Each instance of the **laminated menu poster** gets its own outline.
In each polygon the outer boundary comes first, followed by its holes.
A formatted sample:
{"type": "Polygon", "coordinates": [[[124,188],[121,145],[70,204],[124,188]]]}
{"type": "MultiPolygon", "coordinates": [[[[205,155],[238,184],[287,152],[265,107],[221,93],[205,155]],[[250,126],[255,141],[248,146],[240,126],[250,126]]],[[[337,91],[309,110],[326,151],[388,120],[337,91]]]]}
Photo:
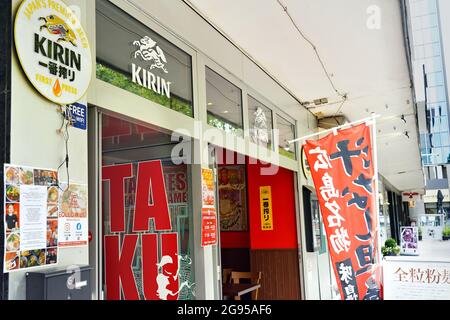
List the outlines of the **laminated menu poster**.
{"type": "Polygon", "coordinates": [[[58,219],[60,227],[60,232],[59,247],[71,247],[84,246],[88,245],[88,207],[87,186],[83,184],[79,184],[71,183],[68,188],[66,184],[61,184],[61,190],[59,200],[59,210],[58,219]]]}
{"type": "Polygon", "coordinates": [[[204,168],[202,168],[202,202],[204,207],[215,206],[215,196],[214,181],[213,170],[204,168]]]}
{"type": "Polygon", "coordinates": [[[59,190],[56,170],[34,168],[4,164],[4,211],[3,215],[4,231],[4,273],[33,268],[57,263],[58,249],[58,221],[57,211],[59,190]]]}

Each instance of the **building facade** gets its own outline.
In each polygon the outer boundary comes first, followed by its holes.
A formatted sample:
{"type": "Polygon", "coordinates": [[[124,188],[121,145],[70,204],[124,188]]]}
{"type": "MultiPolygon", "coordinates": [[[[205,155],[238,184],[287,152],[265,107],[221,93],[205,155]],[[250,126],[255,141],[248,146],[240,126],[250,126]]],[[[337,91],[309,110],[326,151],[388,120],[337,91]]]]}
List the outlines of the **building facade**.
{"type": "MultiPolygon", "coordinates": [[[[37,17],[35,29],[25,34],[14,34],[14,21],[22,0],[0,0],[3,8],[0,21],[6,36],[0,37],[2,98],[0,102],[1,135],[0,146],[2,162],[22,168],[46,168],[58,174],[58,182],[76,183],[87,187],[87,198],[89,242],[83,246],[57,247],[57,266],[38,266],[38,271],[65,270],[77,266],[91,266],[89,297],[95,299],[222,299],[225,270],[262,272],[260,299],[336,299],[338,295],[313,183],[303,160],[301,145],[288,142],[319,130],[317,117],[262,67],[183,1],[103,0],[70,0],[64,1],[79,18],[87,37],[92,58],[92,77],[86,94],[77,102],[86,108],[86,128],[70,127],[60,112],[66,108],[46,99],[31,85],[16,49],[14,36],[27,38],[35,47],[26,58],[45,53],[46,58],[63,64],[69,60],[74,39],[70,35],[62,42],[43,27],[43,22],[51,31],[51,17],[37,17]],[[216,213],[216,240],[210,245],[205,237],[205,218],[216,213]],[[267,225],[262,222],[264,213],[269,215],[267,225]],[[148,216],[141,217],[142,212],[153,212],[148,216]],[[38,38],[41,31],[46,37],[38,38]]],[[[28,250],[13,251],[3,247],[2,255],[12,254],[9,260],[2,259],[1,270],[12,269],[1,273],[1,299],[26,299],[31,288],[27,286],[28,250]]],[[[380,175],[380,220],[383,240],[393,237],[398,239],[399,226],[407,224],[400,191],[380,175]]],[[[52,73],[51,65],[39,61],[38,70],[52,73]]],[[[31,1],[30,14],[46,1],[31,1]]],[[[6,227],[1,223],[0,242],[5,242],[6,227]]],[[[398,181],[398,170],[384,171],[398,181]]],[[[59,66],[57,78],[64,79],[64,69],[59,66]]],[[[55,6],[62,15],[69,12],[55,6]]],[[[55,82],[53,93],[60,93],[55,82]]],[[[78,64],[74,55],[72,68],[78,64]]],[[[59,241],[63,241],[60,225],[59,241]]]]}
{"type": "MultiPolygon", "coordinates": [[[[449,8],[447,1],[431,0],[408,0],[408,7],[410,35],[411,57],[414,70],[415,91],[417,102],[417,108],[419,124],[421,152],[426,178],[426,194],[419,202],[421,209],[414,218],[423,220],[421,224],[427,223],[424,214],[443,214],[442,218],[446,219],[450,208],[448,166],[450,159],[450,139],[448,87],[448,72],[449,42],[448,37],[450,28],[444,17],[449,8]],[[442,208],[438,208],[438,193],[443,194],[442,208]]],[[[442,221],[429,223],[445,223],[442,221]]]]}

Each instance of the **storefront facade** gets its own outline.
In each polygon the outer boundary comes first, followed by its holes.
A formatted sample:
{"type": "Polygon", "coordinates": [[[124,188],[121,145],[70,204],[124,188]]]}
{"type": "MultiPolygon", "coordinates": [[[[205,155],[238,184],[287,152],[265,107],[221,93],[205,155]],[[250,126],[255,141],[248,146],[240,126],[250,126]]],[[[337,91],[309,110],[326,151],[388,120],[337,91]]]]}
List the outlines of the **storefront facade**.
{"type": "MultiPolygon", "coordinates": [[[[90,279],[93,299],[221,299],[223,250],[246,249],[249,253],[249,269],[262,271],[267,299],[297,299],[305,297],[303,271],[303,207],[300,203],[302,187],[306,180],[301,171],[299,145],[289,145],[287,141],[316,130],[316,119],[271,77],[183,2],[103,0],[91,1],[65,1],[79,16],[90,43],[92,58],[92,79],[87,93],[79,103],[88,106],[88,130],[70,128],[68,176],[64,167],[59,172],[59,179],[88,185],[89,200],[89,230],[91,238],[88,246],[58,249],[58,268],[87,264],[93,268],[90,279]],[[220,195],[220,184],[227,190],[229,183],[220,179],[223,168],[233,173],[233,166],[243,166],[246,178],[244,199],[246,216],[236,227],[223,222],[222,228],[229,230],[217,233],[217,244],[202,246],[202,168],[213,169],[216,192],[215,209],[218,215],[235,209],[230,203],[230,190],[220,195]],[[262,187],[272,189],[272,228],[261,225],[260,191],[262,187]],[[218,161],[217,153],[219,149],[238,155],[235,160],[218,161]],[[277,286],[293,285],[289,296],[276,296],[277,286]],[[177,282],[161,275],[165,273],[178,275],[177,282]],[[280,260],[270,268],[264,269],[266,262],[280,260]],[[290,270],[282,269],[287,256],[290,270]],[[295,272],[290,278],[276,275],[295,272]]],[[[11,137],[5,145],[3,162],[39,168],[58,168],[66,156],[64,139],[56,132],[62,123],[56,105],[44,98],[32,87],[23,71],[10,37],[11,81],[9,95],[11,102],[7,108],[5,135],[11,137]]],[[[26,299],[25,270],[3,275],[3,299],[26,299]]],[[[13,0],[11,11],[11,23],[21,2],[13,0]]]]}

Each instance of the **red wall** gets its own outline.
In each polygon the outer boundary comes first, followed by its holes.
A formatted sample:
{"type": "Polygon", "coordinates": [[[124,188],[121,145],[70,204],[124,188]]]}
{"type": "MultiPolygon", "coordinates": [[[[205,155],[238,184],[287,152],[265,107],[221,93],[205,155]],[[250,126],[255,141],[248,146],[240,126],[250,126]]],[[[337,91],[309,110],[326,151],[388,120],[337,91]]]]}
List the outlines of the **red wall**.
{"type": "Polygon", "coordinates": [[[297,248],[297,243],[295,211],[295,203],[294,180],[293,172],[283,168],[279,168],[277,175],[265,176],[260,174],[261,164],[249,164],[247,167],[248,195],[248,199],[250,219],[249,223],[250,227],[250,245],[251,249],[290,249],[297,248]],[[261,231],[261,224],[260,201],[259,186],[271,186],[272,195],[273,227],[273,231],[261,231]]]}
{"type": "Polygon", "coordinates": [[[250,248],[250,236],[249,232],[222,232],[220,233],[221,241],[221,248],[250,248]]]}

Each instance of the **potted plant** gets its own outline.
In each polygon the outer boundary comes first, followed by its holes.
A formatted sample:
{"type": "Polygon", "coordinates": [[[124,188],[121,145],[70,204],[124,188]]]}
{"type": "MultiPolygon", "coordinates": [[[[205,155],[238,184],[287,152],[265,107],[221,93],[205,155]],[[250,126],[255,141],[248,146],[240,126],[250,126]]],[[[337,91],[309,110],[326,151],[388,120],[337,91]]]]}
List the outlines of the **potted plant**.
{"type": "Polygon", "coordinates": [[[422,241],[422,230],[420,226],[418,229],[418,235],[419,241],[422,241]]]}
{"type": "Polygon", "coordinates": [[[446,226],[445,226],[443,230],[442,236],[442,240],[446,241],[450,239],[450,227],[446,226]]]}
{"type": "Polygon", "coordinates": [[[395,239],[391,238],[390,238],[385,241],[385,245],[382,248],[382,252],[383,256],[395,256],[399,255],[401,250],[397,243],[395,239]]]}

